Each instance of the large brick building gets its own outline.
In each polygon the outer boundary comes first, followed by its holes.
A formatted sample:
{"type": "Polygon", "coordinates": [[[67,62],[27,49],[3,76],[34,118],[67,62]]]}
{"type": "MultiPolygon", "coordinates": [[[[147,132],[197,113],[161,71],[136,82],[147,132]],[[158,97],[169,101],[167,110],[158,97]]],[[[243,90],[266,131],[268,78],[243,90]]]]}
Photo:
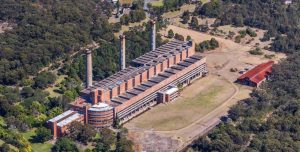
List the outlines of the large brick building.
{"type": "MultiPolygon", "coordinates": [[[[195,54],[195,44],[191,41],[184,42],[182,41],[172,41],[141,56],[133,60],[130,66],[103,80],[87,84],[87,87],[81,91],[80,96],[71,104],[71,109],[68,111],[48,121],[49,126],[52,130],[53,136],[55,138],[64,134],[67,129],[67,126],[73,121],[78,121],[98,127],[104,127],[111,126],[114,120],[119,119],[122,123],[128,120],[147,109],[148,107],[159,103],[171,101],[178,96],[178,85],[183,86],[187,85],[193,80],[198,77],[204,76],[207,72],[206,67],[206,58],[196,55],[195,54]],[[63,125],[58,125],[63,123],[63,125]]],[[[86,58],[91,59],[89,51],[86,58]]],[[[86,79],[89,80],[92,74],[86,73],[90,77],[86,79]]],[[[91,72],[91,68],[87,68],[87,72],[91,72]]],[[[87,61],[87,64],[91,64],[91,61],[87,61]]]]}

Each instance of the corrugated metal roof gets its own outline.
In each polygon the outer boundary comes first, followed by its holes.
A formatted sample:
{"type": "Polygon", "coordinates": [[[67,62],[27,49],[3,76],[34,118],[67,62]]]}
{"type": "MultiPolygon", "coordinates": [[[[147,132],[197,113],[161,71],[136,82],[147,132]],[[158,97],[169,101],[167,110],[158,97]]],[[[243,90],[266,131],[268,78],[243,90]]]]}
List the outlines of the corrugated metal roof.
{"type": "Polygon", "coordinates": [[[78,118],[83,117],[83,115],[78,113],[74,113],[74,114],[67,118],[57,124],[57,126],[62,127],[69,124],[74,121],[80,119],[78,118]]]}
{"type": "Polygon", "coordinates": [[[237,79],[240,80],[241,80],[246,78],[253,82],[257,84],[264,80],[268,74],[270,74],[272,71],[272,66],[274,65],[274,61],[268,61],[270,62],[263,63],[259,65],[258,65],[252,69],[242,75],[237,79]]]}
{"type": "Polygon", "coordinates": [[[68,116],[76,111],[71,110],[67,110],[69,111],[66,111],[63,113],[47,121],[52,122],[56,122],[66,117],[67,116],[68,116]]]}

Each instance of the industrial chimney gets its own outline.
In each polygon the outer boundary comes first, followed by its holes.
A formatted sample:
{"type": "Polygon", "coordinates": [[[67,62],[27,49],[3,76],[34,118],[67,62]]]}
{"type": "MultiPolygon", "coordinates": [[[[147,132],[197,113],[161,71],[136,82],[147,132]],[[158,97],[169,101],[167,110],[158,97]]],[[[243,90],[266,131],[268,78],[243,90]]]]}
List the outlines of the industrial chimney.
{"type": "Polygon", "coordinates": [[[90,49],[86,49],[86,88],[90,87],[91,85],[92,87],[92,80],[93,82],[92,78],[93,74],[92,73],[92,51],[90,49]]]}
{"type": "Polygon", "coordinates": [[[118,37],[120,37],[120,60],[119,58],[120,62],[120,70],[121,70],[125,69],[126,65],[126,61],[125,63],[126,58],[126,54],[125,51],[126,53],[125,47],[126,49],[125,42],[125,35],[122,34],[118,37]]]}
{"type": "Polygon", "coordinates": [[[151,51],[154,51],[156,47],[156,26],[155,22],[156,24],[155,20],[151,20],[150,22],[152,27],[151,30],[151,51]]]}

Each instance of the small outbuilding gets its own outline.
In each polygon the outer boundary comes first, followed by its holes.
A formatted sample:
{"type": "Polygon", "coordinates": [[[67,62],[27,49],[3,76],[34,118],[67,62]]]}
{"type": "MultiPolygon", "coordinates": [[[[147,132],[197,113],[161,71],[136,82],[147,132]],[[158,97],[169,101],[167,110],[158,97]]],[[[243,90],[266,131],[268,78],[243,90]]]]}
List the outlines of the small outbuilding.
{"type": "Polygon", "coordinates": [[[239,77],[236,82],[241,84],[250,86],[255,87],[259,87],[259,85],[265,80],[269,78],[267,77],[271,74],[273,65],[274,65],[274,61],[268,61],[270,62],[263,63],[259,65],[258,65],[252,69],[251,69],[239,77]]]}

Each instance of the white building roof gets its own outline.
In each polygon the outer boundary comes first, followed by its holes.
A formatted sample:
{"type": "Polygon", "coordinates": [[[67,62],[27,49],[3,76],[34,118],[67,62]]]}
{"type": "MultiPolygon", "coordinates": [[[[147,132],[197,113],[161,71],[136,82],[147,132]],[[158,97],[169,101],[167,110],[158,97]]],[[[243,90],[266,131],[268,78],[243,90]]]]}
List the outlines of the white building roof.
{"type": "Polygon", "coordinates": [[[169,89],[165,92],[165,94],[169,94],[169,95],[174,93],[178,91],[178,88],[176,87],[169,89]]]}
{"type": "Polygon", "coordinates": [[[74,111],[70,110],[66,111],[63,113],[47,121],[53,122],[56,122],[65,117],[68,115],[72,114],[74,111]]]}
{"type": "Polygon", "coordinates": [[[66,119],[58,123],[57,126],[62,127],[69,124],[70,123],[78,119],[84,115],[77,113],[76,113],[72,115],[66,119]]]}
{"type": "Polygon", "coordinates": [[[94,105],[88,110],[91,111],[99,111],[97,112],[102,111],[107,111],[112,109],[112,107],[105,103],[99,103],[94,105]]]}

